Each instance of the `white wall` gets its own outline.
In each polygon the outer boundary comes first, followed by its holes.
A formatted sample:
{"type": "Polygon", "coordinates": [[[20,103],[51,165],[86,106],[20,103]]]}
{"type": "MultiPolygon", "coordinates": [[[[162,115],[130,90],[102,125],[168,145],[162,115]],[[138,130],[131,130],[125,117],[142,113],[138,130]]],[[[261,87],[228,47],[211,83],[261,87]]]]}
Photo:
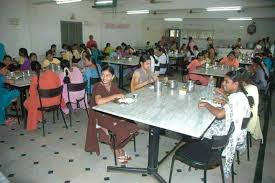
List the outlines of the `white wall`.
{"type": "Polygon", "coordinates": [[[54,4],[32,5],[30,0],[1,0],[0,15],[0,41],[6,45],[7,54],[8,53],[15,57],[18,55],[18,49],[25,46],[29,52],[35,52],[39,55],[44,55],[46,50],[48,50],[51,44],[57,44],[59,50],[61,45],[60,20],[71,21],[70,18],[74,12],[76,19],[72,21],[86,22],[83,26],[83,41],[86,43],[89,34],[93,34],[98,43],[100,48],[104,47],[108,41],[115,47],[123,41],[135,46],[143,46],[148,39],[153,43],[159,40],[168,28],[193,29],[203,30],[214,29],[215,31],[214,37],[216,45],[223,45],[234,44],[237,37],[241,37],[244,42],[251,41],[255,41],[263,37],[270,36],[273,41],[275,38],[275,19],[255,19],[257,27],[257,33],[250,37],[246,32],[246,27],[250,22],[243,21],[239,22],[229,22],[224,19],[202,18],[186,18],[182,23],[167,23],[157,16],[153,15],[136,15],[128,16],[123,13],[111,14],[113,13],[104,13],[100,10],[95,9],[90,6],[94,3],[87,1],[77,3],[58,5],[54,4]],[[125,29],[105,29],[105,23],[124,24],[129,24],[129,28],[125,29]],[[9,18],[18,18],[18,25],[9,25],[9,18]],[[245,26],[241,30],[240,26],[245,26]]]}
{"type": "Polygon", "coordinates": [[[6,47],[6,51],[14,57],[18,55],[18,50],[21,46],[27,48],[29,52],[35,52],[40,55],[44,55],[49,48],[51,44],[57,44],[59,50],[61,47],[61,42],[60,21],[70,21],[85,22],[83,25],[83,41],[86,43],[90,34],[94,35],[95,39],[99,39],[99,43],[100,45],[101,31],[102,13],[91,7],[91,3],[87,2],[58,5],[53,3],[40,5],[32,5],[29,0],[1,0],[0,17],[1,17],[0,28],[0,41],[4,43],[6,47]],[[19,25],[8,25],[8,18],[19,18],[19,25]],[[72,21],[70,18],[74,12],[76,19],[72,21]]]}

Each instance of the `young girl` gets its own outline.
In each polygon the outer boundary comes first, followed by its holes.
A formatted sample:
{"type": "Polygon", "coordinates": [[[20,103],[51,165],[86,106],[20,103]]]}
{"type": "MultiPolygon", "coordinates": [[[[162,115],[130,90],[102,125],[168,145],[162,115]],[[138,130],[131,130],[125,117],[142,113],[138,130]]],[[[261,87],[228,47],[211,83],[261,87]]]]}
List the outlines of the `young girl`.
{"type": "Polygon", "coordinates": [[[20,48],[19,51],[19,61],[18,61],[20,65],[20,69],[21,71],[30,70],[31,68],[31,64],[27,50],[28,49],[22,48],[20,48]]]}
{"type": "Polygon", "coordinates": [[[205,61],[202,53],[199,53],[197,57],[198,58],[194,60],[188,65],[189,77],[191,80],[196,81],[198,80],[202,85],[207,86],[208,84],[208,78],[204,76],[196,74],[192,74],[192,71],[196,70],[197,68],[202,66],[202,65],[206,63],[206,61],[205,61]]]}
{"type": "Polygon", "coordinates": [[[252,107],[254,103],[252,98],[246,96],[247,94],[242,82],[242,77],[239,71],[230,71],[225,75],[223,85],[223,89],[229,96],[225,99],[216,99],[217,102],[224,106],[221,108],[217,108],[206,102],[199,102],[199,108],[205,108],[211,112],[216,118],[216,119],[205,133],[204,137],[211,139],[215,135],[219,136],[227,134],[231,124],[233,121],[235,129],[229,140],[229,144],[225,148],[223,152],[223,156],[225,156],[224,173],[228,179],[231,172],[231,166],[233,162],[236,147],[237,143],[246,144],[242,142],[246,141],[246,130],[241,130],[242,123],[244,118],[249,118],[251,112],[250,107],[252,107]]]}
{"type": "Polygon", "coordinates": [[[90,105],[91,107],[87,132],[85,150],[89,152],[96,152],[99,156],[99,148],[98,141],[105,142],[108,144],[112,144],[110,142],[109,131],[116,135],[116,139],[115,143],[117,158],[120,163],[127,163],[131,158],[123,149],[128,142],[138,133],[137,125],[128,121],[115,116],[109,115],[94,111],[92,108],[97,105],[102,105],[124,97],[122,93],[115,84],[111,83],[114,77],[114,70],[109,66],[107,65],[102,68],[101,77],[101,82],[97,83],[94,87],[90,105]],[[101,128],[97,131],[96,127],[98,124],[101,128]],[[100,134],[97,136],[98,132],[100,134]]]}

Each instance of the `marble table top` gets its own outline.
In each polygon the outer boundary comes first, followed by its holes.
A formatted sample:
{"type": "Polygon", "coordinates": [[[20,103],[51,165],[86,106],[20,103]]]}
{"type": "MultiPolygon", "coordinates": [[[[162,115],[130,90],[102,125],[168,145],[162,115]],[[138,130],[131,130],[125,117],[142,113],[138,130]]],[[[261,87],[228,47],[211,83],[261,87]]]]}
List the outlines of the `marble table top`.
{"type": "Polygon", "coordinates": [[[196,74],[209,76],[220,77],[224,77],[224,75],[228,72],[233,70],[237,68],[226,66],[222,66],[220,65],[215,67],[214,66],[208,67],[210,68],[201,67],[191,72],[191,73],[196,74]]]}
{"type": "Polygon", "coordinates": [[[102,62],[113,64],[120,65],[122,65],[135,66],[139,64],[139,57],[135,57],[137,56],[128,58],[115,59],[103,60],[102,62]]]}
{"type": "MultiPolygon", "coordinates": [[[[143,88],[137,92],[137,101],[133,103],[129,104],[121,104],[113,102],[98,106],[93,107],[95,110],[121,117],[145,124],[154,126],[199,138],[203,135],[203,134],[213,121],[216,118],[206,109],[199,109],[198,104],[201,97],[207,97],[210,91],[205,88],[207,87],[196,85],[194,91],[185,95],[179,95],[179,89],[184,85],[180,82],[177,89],[172,90],[166,86],[163,86],[161,93],[156,93],[152,86],[143,88]]],[[[127,94],[126,97],[132,97],[132,94],[127,94]]]]}

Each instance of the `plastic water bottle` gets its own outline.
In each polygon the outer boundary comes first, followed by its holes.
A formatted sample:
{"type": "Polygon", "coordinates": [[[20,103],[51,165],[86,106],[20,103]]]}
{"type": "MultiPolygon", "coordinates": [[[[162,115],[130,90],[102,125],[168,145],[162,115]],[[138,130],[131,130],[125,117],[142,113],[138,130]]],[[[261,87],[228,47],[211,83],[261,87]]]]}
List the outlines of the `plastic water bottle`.
{"type": "Polygon", "coordinates": [[[209,99],[212,99],[213,97],[213,92],[215,88],[215,81],[213,77],[214,76],[210,76],[210,78],[208,84],[208,91],[209,99]]]}

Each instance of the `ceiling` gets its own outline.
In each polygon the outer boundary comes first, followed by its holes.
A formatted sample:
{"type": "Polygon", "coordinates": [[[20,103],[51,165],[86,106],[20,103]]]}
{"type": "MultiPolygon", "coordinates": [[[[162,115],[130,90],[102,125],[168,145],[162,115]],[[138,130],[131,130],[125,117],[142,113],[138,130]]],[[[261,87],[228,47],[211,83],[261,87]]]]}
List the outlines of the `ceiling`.
{"type": "MultiPolygon", "coordinates": [[[[220,18],[246,16],[250,16],[254,18],[275,18],[275,0],[191,0],[154,0],[158,2],[165,1],[164,3],[150,3],[150,0],[117,0],[117,7],[112,9],[111,8],[97,9],[105,13],[109,13],[114,14],[123,13],[127,10],[137,10],[146,9],[151,10],[151,18],[171,17],[196,18],[220,18]],[[235,12],[207,12],[205,9],[208,7],[219,7],[222,6],[241,6],[243,11],[235,12]]],[[[50,3],[55,4],[54,0],[31,0],[33,5],[41,5],[50,3]]],[[[93,6],[94,4],[94,0],[82,0],[84,1],[79,3],[87,3],[93,6]]]]}

